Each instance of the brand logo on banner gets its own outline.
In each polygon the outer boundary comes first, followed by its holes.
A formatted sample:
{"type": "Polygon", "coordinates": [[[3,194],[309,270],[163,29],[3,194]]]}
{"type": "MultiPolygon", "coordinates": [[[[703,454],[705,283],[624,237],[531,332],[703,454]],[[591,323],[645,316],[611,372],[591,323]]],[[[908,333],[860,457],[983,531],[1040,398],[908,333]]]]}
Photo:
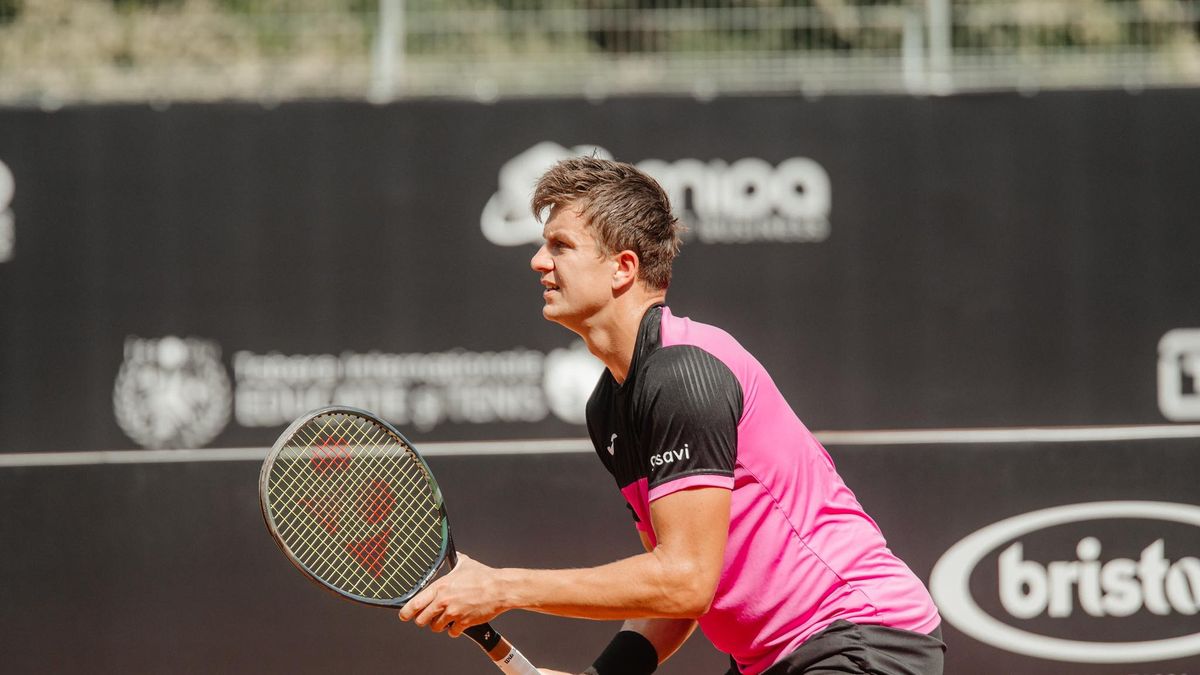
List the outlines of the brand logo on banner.
{"type": "Polygon", "coordinates": [[[15,193],[15,181],[10,169],[0,160],[0,262],[6,262],[12,258],[15,246],[15,233],[14,216],[10,208],[11,203],[15,193]]]}
{"type": "Polygon", "coordinates": [[[1200,421],[1200,329],[1174,329],[1165,334],[1158,344],[1159,359],[1158,364],[1158,399],[1160,410],[1167,419],[1174,421],[1200,421]]]}
{"type": "Polygon", "coordinates": [[[586,403],[604,366],[578,340],[572,347],[544,352],[522,349],[494,352],[471,352],[460,350],[435,353],[359,353],[290,355],[241,351],[234,354],[235,416],[238,424],[247,427],[271,427],[285,424],[308,410],[333,403],[367,408],[396,423],[427,431],[443,424],[479,424],[541,421],[551,413],[569,423],[583,423],[586,403]]]}
{"type": "MultiPolygon", "coordinates": [[[[825,169],[812,159],[795,157],[774,165],[760,158],[745,158],[734,161],[686,159],[671,161],[644,159],[636,165],[660,182],[669,195],[677,216],[688,226],[690,234],[703,243],[784,242],[821,242],[830,235],[831,181],[825,169]]],[[[499,189],[487,202],[481,216],[481,229],[486,239],[497,245],[510,246],[540,242],[542,227],[529,210],[530,194],[538,178],[558,160],[580,155],[612,158],[605,149],[586,145],[569,148],[545,140],[506,162],[499,171],[499,189]]]]}
{"type": "Polygon", "coordinates": [[[593,155],[606,159],[612,159],[612,155],[600,147],[583,145],[569,149],[552,142],[540,142],[504,164],[499,171],[499,189],[485,204],[481,217],[481,230],[486,239],[495,245],[510,246],[541,242],[542,226],[531,213],[530,202],[534,186],[543,173],[560,160],[579,155],[593,155]]]}
{"type": "Polygon", "coordinates": [[[1200,506],[1165,502],[1115,501],[1067,505],[1019,515],[985,527],[956,543],[935,563],[929,587],[944,619],[974,639],[1011,652],[1047,659],[1088,663],[1148,663],[1200,654],[1200,627],[1193,618],[1200,609],[1200,559],[1194,557],[1200,520],[1200,506]],[[1092,637],[1098,633],[1123,636],[1124,641],[1101,641],[1092,637]],[[1106,555],[1106,546],[1125,553],[1106,555]],[[983,565],[997,553],[994,566],[983,565]],[[1032,553],[1040,545],[1043,554],[1032,553]]]}
{"type": "Polygon", "coordinates": [[[115,416],[119,425],[130,438],[146,448],[191,448],[203,446],[217,436],[225,427],[230,417],[231,389],[229,378],[220,358],[220,349],[214,342],[198,339],[169,336],[158,339],[127,338],[125,345],[125,357],[116,378],[113,395],[115,416]]]}
{"type": "Polygon", "coordinates": [[[522,349],[494,352],[451,351],[436,353],[391,354],[382,352],[291,355],[242,351],[234,353],[232,385],[216,343],[192,338],[130,339],[125,343],[125,358],[114,385],[114,409],[117,422],[130,438],[147,448],[196,448],[207,444],[224,430],[231,416],[243,427],[275,427],[285,425],[307,411],[333,403],[367,408],[396,423],[427,431],[443,424],[481,424],[542,421],[551,413],[567,423],[584,424],[586,402],[604,368],[579,339],[569,347],[544,352],[522,349]]]}

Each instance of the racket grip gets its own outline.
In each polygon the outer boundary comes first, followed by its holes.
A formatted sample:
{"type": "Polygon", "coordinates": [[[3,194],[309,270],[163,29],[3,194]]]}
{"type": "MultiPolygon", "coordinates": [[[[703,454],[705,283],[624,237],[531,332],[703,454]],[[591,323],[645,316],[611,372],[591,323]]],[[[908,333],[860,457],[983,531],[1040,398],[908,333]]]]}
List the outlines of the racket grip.
{"type": "Polygon", "coordinates": [[[540,675],[539,671],[508,640],[504,638],[487,623],[468,628],[464,632],[484,650],[500,670],[507,675],[540,675]]]}
{"type": "Polygon", "coordinates": [[[540,675],[540,671],[529,662],[528,659],[505,639],[501,638],[501,645],[506,646],[508,650],[507,654],[498,659],[494,660],[495,665],[506,675],[540,675]]]}

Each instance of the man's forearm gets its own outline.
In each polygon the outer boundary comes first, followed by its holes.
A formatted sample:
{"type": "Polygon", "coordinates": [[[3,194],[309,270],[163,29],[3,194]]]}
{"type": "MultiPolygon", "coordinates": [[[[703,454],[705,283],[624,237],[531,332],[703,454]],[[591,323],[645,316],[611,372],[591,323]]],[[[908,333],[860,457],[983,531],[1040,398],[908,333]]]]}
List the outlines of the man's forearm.
{"type": "Polygon", "coordinates": [[[675,619],[654,618],[650,619],[635,619],[626,621],[623,625],[621,630],[628,630],[635,631],[643,635],[654,647],[657,653],[659,663],[664,662],[682,646],[694,631],[697,625],[697,621],[693,619],[675,619]]]}
{"type": "Polygon", "coordinates": [[[659,549],[598,567],[584,569],[538,570],[512,568],[499,570],[497,583],[506,590],[505,604],[508,609],[525,609],[562,616],[593,619],[631,619],[655,617],[693,619],[707,611],[715,588],[714,580],[705,579],[695,562],[684,556],[670,557],[659,549]]]}
{"type": "Polygon", "coordinates": [[[658,538],[651,551],[599,567],[561,570],[492,569],[460,553],[458,565],[414,596],[399,610],[399,618],[456,636],[467,626],[479,625],[508,610],[519,608],[564,616],[595,619],[674,618],[697,618],[709,610],[719,581],[728,527],[730,491],[718,488],[701,488],[679,491],[660,498],[651,506],[651,520],[658,538]]]}

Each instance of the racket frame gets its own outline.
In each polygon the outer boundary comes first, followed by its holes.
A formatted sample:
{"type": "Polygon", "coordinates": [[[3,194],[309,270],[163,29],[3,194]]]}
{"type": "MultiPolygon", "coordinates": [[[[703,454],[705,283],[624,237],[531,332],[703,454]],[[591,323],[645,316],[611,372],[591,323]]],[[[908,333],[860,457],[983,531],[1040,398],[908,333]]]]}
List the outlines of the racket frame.
{"type": "Polygon", "coordinates": [[[342,597],[372,606],[390,608],[401,607],[429,584],[449,559],[452,568],[457,560],[443,496],[439,485],[426,461],[407,438],[389,423],[368,411],[348,406],[327,406],[306,413],[294,421],[281,434],[264,460],[259,479],[259,499],[262,514],[269,533],[291,563],[311,581],[321,587],[342,597]],[[433,496],[441,521],[442,544],[435,562],[416,585],[409,592],[398,598],[374,598],[358,595],[340,588],[323,580],[298,559],[279,534],[268,503],[267,487],[270,474],[275,460],[283,449],[289,445],[298,431],[315,418],[334,414],[354,416],[380,426],[388,433],[394,435],[418,461],[432,489],[433,496]]]}
{"type": "MultiPolygon", "coordinates": [[[[385,420],[367,410],[346,406],[326,406],[304,414],[289,425],[274,444],[264,460],[259,479],[259,501],[265,524],[272,537],[290,562],[307,578],[318,586],[341,597],[375,607],[394,608],[403,605],[428,585],[448,561],[452,569],[457,563],[457,556],[441,489],[425,459],[410,441],[398,430],[385,420]],[[279,534],[269,507],[266,487],[274,461],[302,427],[318,417],[331,414],[340,414],[354,416],[381,427],[399,439],[420,464],[431,487],[436,506],[441,517],[442,543],[437,559],[419,583],[402,597],[387,599],[369,598],[345,591],[321,579],[295,556],[279,534]]],[[[540,672],[505,638],[487,622],[466,628],[463,633],[479,646],[505,675],[536,675],[540,672]]]]}

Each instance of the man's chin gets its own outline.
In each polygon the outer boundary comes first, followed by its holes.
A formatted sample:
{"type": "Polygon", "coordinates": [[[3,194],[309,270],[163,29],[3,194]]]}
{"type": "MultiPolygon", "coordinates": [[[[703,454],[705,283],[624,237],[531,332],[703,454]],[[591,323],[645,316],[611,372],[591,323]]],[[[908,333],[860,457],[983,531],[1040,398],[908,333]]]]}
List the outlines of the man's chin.
{"type": "Polygon", "coordinates": [[[543,317],[545,320],[559,324],[570,330],[575,331],[574,324],[571,320],[572,317],[567,313],[548,304],[543,307],[543,317]]]}

